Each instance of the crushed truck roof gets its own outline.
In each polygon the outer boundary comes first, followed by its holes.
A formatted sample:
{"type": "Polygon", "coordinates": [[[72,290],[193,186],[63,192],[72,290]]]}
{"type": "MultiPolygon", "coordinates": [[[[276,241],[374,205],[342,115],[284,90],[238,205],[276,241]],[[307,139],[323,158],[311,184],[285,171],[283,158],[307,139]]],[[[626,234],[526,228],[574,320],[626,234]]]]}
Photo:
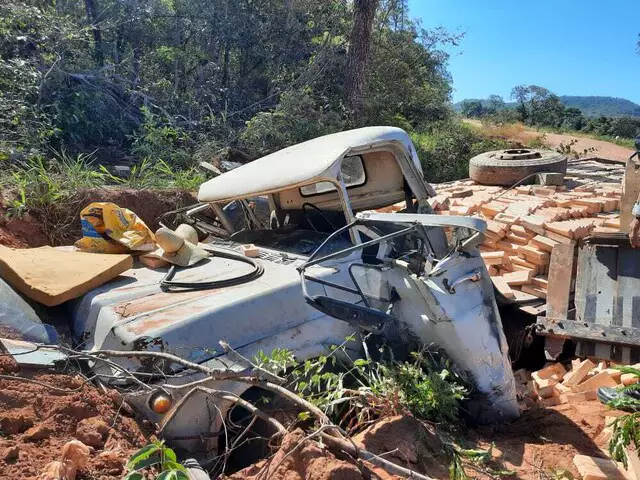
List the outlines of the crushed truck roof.
{"type": "Polygon", "coordinates": [[[410,138],[403,129],[392,127],[367,127],[319,137],[278,151],[237,168],[202,184],[199,190],[198,199],[203,202],[214,202],[218,203],[275,192],[288,187],[300,186],[318,181],[335,179],[339,172],[339,161],[346,156],[372,151],[383,145],[396,144],[404,151],[409,153],[414,164],[421,171],[419,160],[410,138]]]}

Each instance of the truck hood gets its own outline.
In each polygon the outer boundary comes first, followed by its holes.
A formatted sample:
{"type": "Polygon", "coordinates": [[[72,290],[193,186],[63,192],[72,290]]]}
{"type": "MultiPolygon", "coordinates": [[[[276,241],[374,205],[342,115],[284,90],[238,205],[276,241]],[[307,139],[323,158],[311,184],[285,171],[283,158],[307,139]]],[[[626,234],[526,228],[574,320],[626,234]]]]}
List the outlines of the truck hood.
{"type": "MultiPolygon", "coordinates": [[[[72,312],[74,340],[92,350],[106,349],[129,350],[150,349],[168,351],[190,360],[200,362],[218,356],[219,340],[225,340],[234,348],[240,348],[323,316],[320,312],[307,305],[301,293],[299,274],[296,269],[297,261],[286,264],[263,260],[264,275],[248,283],[210,290],[171,292],[161,290],[159,283],[167,271],[133,268],[113,281],[89,293],[74,303],[72,312]]],[[[249,266],[214,256],[203,264],[179,271],[174,279],[182,281],[199,282],[232,277],[246,272],[249,266]]],[[[139,368],[139,364],[130,359],[130,367],[139,368]]],[[[320,294],[323,287],[317,286],[320,294]]]]}

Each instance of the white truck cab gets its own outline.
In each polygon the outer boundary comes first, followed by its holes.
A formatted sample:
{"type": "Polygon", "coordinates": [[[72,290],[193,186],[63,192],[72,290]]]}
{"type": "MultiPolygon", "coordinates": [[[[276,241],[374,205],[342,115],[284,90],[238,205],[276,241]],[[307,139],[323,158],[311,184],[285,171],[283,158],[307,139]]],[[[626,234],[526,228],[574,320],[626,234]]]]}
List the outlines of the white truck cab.
{"type": "MultiPolygon", "coordinates": [[[[368,127],[320,137],[279,151],[206,181],[199,189],[199,204],[185,211],[183,217],[203,234],[203,244],[212,251],[211,257],[193,267],[177,271],[173,280],[184,287],[168,288],[162,281],[167,271],[136,267],[74,302],[73,331],[76,343],[87,350],[147,350],[168,352],[211,367],[236,365],[219,346],[221,339],[246,358],[281,347],[291,350],[300,361],[327,353],[330,345],[342,344],[347,336],[366,332],[393,337],[397,341],[432,345],[445,351],[474,388],[475,415],[480,422],[507,420],[518,416],[515,387],[505,339],[491,281],[478,250],[486,224],[478,219],[433,215],[426,200],[435,193],[424,177],[416,151],[406,131],[391,127],[368,127]],[[260,272],[250,276],[253,266],[233,260],[245,244],[256,245],[260,272]],[[381,208],[405,200],[407,207],[402,213],[376,213],[381,208]],[[214,288],[200,288],[202,283],[217,281],[214,288]]],[[[162,436],[184,450],[214,456],[223,419],[232,404],[199,393],[189,394],[189,383],[204,377],[182,367],[117,357],[117,366],[139,374],[152,388],[133,391],[128,400],[162,428],[162,436]],[[165,414],[155,414],[150,405],[156,387],[171,394],[172,408],[165,414]]],[[[213,387],[242,395],[249,386],[243,382],[212,382],[213,387]]],[[[121,383],[122,372],[111,364],[93,366],[121,383]]],[[[354,356],[362,355],[361,343],[349,342],[354,356]]]]}

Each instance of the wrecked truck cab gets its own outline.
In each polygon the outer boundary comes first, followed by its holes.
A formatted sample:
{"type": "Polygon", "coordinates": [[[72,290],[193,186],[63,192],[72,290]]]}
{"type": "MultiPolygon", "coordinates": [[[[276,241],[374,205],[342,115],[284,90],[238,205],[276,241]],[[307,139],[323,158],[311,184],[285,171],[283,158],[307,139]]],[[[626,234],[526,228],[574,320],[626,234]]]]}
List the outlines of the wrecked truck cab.
{"type": "MultiPolygon", "coordinates": [[[[210,367],[244,368],[219,347],[222,340],[246,359],[279,348],[290,349],[299,362],[325,353],[347,337],[369,331],[439,347],[462,369],[478,397],[476,419],[486,422],[511,419],[518,415],[514,382],[501,323],[489,277],[476,246],[486,226],[481,220],[432,215],[427,199],[436,193],[425,180],[414,146],[405,131],[391,127],[370,127],[329,135],[286,148],[207,181],[199,188],[199,204],[184,211],[184,220],[209,236],[202,243],[212,251],[211,257],[191,268],[178,270],[173,279],[183,287],[167,288],[164,270],[133,269],[74,302],[73,331],[77,343],[87,350],[164,351],[210,367]],[[252,244],[260,272],[251,276],[252,265],[238,260],[246,244],[252,244]],[[378,214],[372,212],[405,200],[405,214],[378,214]],[[204,288],[214,280],[216,288],[204,288]]],[[[187,451],[214,453],[225,417],[234,404],[190,389],[190,384],[205,377],[184,367],[133,358],[120,357],[92,366],[118,383],[128,378],[122,371],[135,372],[149,386],[130,395],[128,400],[162,428],[163,437],[187,451]],[[160,394],[170,397],[171,409],[162,413],[154,412],[154,400],[160,394]]],[[[243,395],[250,385],[232,381],[210,382],[217,389],[243,395]]],[[[354,358],[363,353],[359,342],[348,342],[354,358]]]]}

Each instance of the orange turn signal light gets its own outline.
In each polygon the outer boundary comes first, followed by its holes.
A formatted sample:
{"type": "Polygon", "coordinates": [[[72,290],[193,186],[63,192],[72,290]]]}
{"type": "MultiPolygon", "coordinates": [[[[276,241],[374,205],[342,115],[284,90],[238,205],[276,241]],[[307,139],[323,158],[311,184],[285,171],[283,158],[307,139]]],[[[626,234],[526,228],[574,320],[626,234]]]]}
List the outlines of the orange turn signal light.
{"type": "Polygon", "coordinates": [[[150,406],[153,412],[159,414],[163,414],[167,413],[170,409],[172,404],[172,400],[170,396],[165,393],[161,392],[152,397],[150,401],[150,406]]]}

